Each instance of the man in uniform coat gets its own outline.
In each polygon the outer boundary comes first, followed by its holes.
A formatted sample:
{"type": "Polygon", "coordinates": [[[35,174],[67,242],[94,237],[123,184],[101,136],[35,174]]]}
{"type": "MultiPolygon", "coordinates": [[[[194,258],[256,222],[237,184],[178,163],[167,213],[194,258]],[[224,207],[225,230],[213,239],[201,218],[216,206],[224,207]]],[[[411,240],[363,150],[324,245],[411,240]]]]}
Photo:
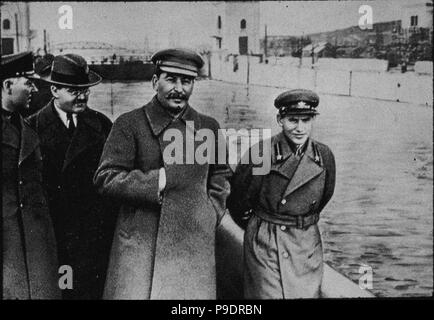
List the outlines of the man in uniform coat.
{"type": "Polygon", "coordinates": [[[101,82],[101,77],[91,71],[83,57],[74,54],[58,55],[53,60],[50,74],[43,80],[51,84],[52,100],[37,113],[30,117],[29,121],[38,134],[41,141],[41,148],[43,159],[43,172],[44,182],[47,188],[50,211],[53,220],[58,246],[60,265],[67,265],[71,267],[73,276],[72,289],[69,287],[65,277],[64,299],[100,299],[102,295],[115,220],[112,203],[100,196],[93,184],[93,176],[97,168],[103,147],[112,125],[111,121],[101,113],[89,108],[87,103],[90,92],[89,88],[101,82]]]}
{"type": "Polygon", "coordinates": [[[24,118],[28,117],[32,115],[41,109],[49,103],[52,98],[51,89],[51,84],[40,79],[49,75],[54,57],[52,54],[46,54],[42,57],[38,56],[35,60],[35,72],[40,78],[36,78],[34,82],[38,90],[38,92],[32,96],[29,108],[25,110],[21,113],[24,118]]]}
{"type": "Polygon", "coordinates": [[[1,57],[2,111],[2,263],[3,267],[2,274],[2,299],[57,299],[61,297],[58,285],[58,266],[56,246],[52,222],[49,213],[45,193],[42,186],[42,167],[41,156],[37,134],[19,115],[22,110],[29,107],[31,95],[37,90],[32,81],[33,65],[32,52],[26,52],[1,57]]]}
{"type": "Polygon", "coordinates": [[[335,188],[335,163],[333,154],[327,146],[310,138],[313,121],[317,113],[319,98],[316,93],[308,90],[298,89],[282,93],[276,98],[275,105],[279,111],[277,119],[283,131],[271,139],[271,154],[272,164],[269,174],[260,176],[252,174],[253,165],[238,165],[231,184],[232,190],[228,203],[228,207],[236,222],[246,229],[244,237],[244,296],[249,299],[282,299],[319,297],[323,273],[323,256],[321,236],[317,224],[320,213],[331,198],[335,188]]]}
{"type": "Polygon", "coordinates": [[[199,130],[209,129],[217,140],[219,126],[216,120],[195,111],[188,103],[198,71],[204,63],[201,57],[193,51],[175,48],[160,51],[154,54],[152,60],[157,67],[151,83],[157,94],[145,106],[122,115],[115,122],[104,149],[94,181],[102,193],[120,200],[122,204],[114,237],[104,297],[110,299],[216,299],[215,232],[225,212],[225,202],[230,188],[228,178],[231,173],[229,166],[212,162],[200,163],[195,160],[190,163],[186,158],[195,154],[199,141],[193,142],[195,150],[188,150],[187,135],[194,136],[199,130]],[[175,151],[175,155],[180,161],[172,164],[167,157],[167,151],[174,142],[182,148],[175,151]]]}

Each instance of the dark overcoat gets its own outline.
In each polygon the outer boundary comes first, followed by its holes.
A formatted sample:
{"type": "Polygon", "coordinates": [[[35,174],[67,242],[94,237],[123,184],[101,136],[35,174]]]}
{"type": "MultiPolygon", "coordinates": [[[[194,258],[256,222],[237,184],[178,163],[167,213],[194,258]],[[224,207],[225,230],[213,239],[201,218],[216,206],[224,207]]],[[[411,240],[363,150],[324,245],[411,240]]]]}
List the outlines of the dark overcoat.
{"type": "MultiPolygon", "coordinates": [[[[143,107],[121,115],[115,122],[104,149],[100,164],[94,180],[102,193],[119,199],[122,203],[114,237],[105,291],[105,298],[110,299],[216,299],[215,242],[215,231],[225,212],[225,202],[230,188],[228,178],[231,174],[230,168],[225,164],[186,164],[186,148],[181,152],[182,164],[169,164],[163,161],[163,151],[172,142],[163,140],[164,135],[171,129],[177,129],[181,134],[183,145],[187,134],[192,134],[200,129],[210,129],[217,139],[219,126],[215,120],[197,112],[188,105],[180,118],[174,120],[154,97],[151,102],[143,107]],[[162,166],[166,169],[167,182],[161,205],[159,203],[158,192],[159,170],[162,166]]],[[[196,150],[198,145],[197,140],[194,144],[196,150]]]]}
{"type": "Polygon", "coordinates": [[[78,115],[77,127],[71,139],[68,135],[67,130],[54,107],[53,101],[29,118],[29,122],[39,135],[43,160],[43,179],[48,192],[49,208],[53,220],[58,246],[60,265],[70,265],[73,270],[73,290],[65,289],[64,298],[97,299],[102,297],[105,276],[113,233],[116,211],[113,203],[99,195],[93,184],[93,176],[97,168],[104,144],[112,126],[111,121],[102,114],[89,108],[78,115]]]}
{"type": "Polygon", "coordinates": [[[308,216],[313,217],[313,213],[320,213],[331,198],[335,188],[335,162],[333,154],[327,146],[312,139],[308,140],[304,154],[300,157],[293,153],[285,136],[282,132],[271,138],[271,168],[269,173],[261,176],[252,174],[253,165],[238,165],[231,184],[232,191],[228,203],[228,207],[235,220],[246,229],[244,237],[244,293],[246,298],[261,299],[313,298],[319,296],[323,272],[323,257],[321,236],[316,222],[307,227],[297,227],[287,222],[286,216],[308,216]],[[251,216],[246,226],[242,219],[246,212],[251,216]]]}
{"type": "Polygon", "coordinates": [[[59,299],[61,295],[58,285],[58,266],[56,246],[52,222],[49,214],[46,196],[42,184],[42,162],[37,134],[21,118],[21,133],[2,113],[2,243],[3,265],[3,299],[59,299]]]}

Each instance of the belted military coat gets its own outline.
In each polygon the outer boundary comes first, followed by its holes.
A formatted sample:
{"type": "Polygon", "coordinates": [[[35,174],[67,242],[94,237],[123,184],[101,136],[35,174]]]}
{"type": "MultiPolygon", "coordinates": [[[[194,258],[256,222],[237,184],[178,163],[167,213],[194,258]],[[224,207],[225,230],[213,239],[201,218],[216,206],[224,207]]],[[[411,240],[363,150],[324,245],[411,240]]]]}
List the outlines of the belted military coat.
{"type": "Polygon", "coordinates": [[[228,207],[235,221],[245,228],[244,243],[244,298],[260,299],[314,298],[319,296],[323,270],[323,257],[321,236],[316,222],[308,227],[289,225],[287,216],[311,216],[315,213],[320,213],[331,198],[335,188],[335,163],[333,154],[327,146],[311,139],[307,141],[307,145],[303,155],[299,157],[293,153],[287,140],[282,132],[271,138],[271,169],[267,175],[252,175],[253,165],[238,165],[231,184],[232,191],[228,203],[228,207]],[[250,220],[242,219],[246,212],[250,220]]]}
{"type": "MultiPolygon", "coordinates": [[[[217,138],[219,134],[217,121],[198,112],[188,105],[179,118],[173,118],[154,97],[147,105],[122,115],[116,120],[106,143],[94,181],[102,193],[118,199],[122,205],[116,227],[105,290],[105,299],[216,299],[215,231],[225,212],[225,204],[230,188],[228,178],[231,174],[230,168],[225,164],[199,163],[187,164],[186,155],[193,156],[186,146],[193,141],[187,139],[187,135],[196,135],[200,129],[208,129],[217,138]],[[177,136],[183,147],[180,154],[181,162],[170,164],[162,158],[174,138],[163,138],[170,132],[177,136]],[[167,181],[161,203],[158,195],[159,171],[161,167],[165,168],[167,181]]],[[[202,142],[194,140],[193,145],[196,151],[202,142]]]]}
{"type": "Polygon", "coordinates": [[[20,118],[21,126],[21,132],[15,127],[7,117],[2,114],[2,224],[3,286],[3,299],[59,299],[61,295],[58,285],[58,264],[55,239],[52,222],[49,214],[46,196],[42,183],[42,163],[38,137],[28,124],[20,118]]]}

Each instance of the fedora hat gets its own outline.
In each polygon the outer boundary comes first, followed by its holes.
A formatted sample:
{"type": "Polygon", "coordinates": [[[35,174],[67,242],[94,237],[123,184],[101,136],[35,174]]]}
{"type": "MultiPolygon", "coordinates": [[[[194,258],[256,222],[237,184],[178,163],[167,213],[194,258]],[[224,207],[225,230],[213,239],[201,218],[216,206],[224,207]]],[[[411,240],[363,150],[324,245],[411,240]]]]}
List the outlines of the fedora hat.
{"type": "Polygon", "coordinates": [[[89,69],[87,62],[83,57],[75,54],[57,55],[52,62],[50,74],[46,77],[42,77],[41,79],[52,84],[73,87],[88,87],[96,85],[101,82],[102,78],[96,73],[89,69]]]}

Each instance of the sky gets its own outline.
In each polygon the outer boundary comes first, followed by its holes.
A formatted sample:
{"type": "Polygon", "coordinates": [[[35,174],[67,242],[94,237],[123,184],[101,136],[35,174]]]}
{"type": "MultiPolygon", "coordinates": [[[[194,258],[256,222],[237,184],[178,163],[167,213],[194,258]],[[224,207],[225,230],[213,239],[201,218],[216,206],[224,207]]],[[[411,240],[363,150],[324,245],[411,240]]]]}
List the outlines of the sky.
{"type": "MultiPolygon", "coordinates": [[[[38,37],[33,40],[33,47],[42,46],[43,40],[43,29],[47,30],[51,43],[77,41],[100,41],[127,47],[140,47],[146,43],[154,47],[167,46],[169,41],[186,46],[195,46],[210,43],[211,39],[210,34],[216,24],[216,15],[215,10],[222,2],[212,2],[31,2],[30,7],[31,28],[37,30],[38,37]],[[59,28],[58,21],[61,16],[58,12],[59,8],[65,4],[70,5],[73,13],[73,30],[63,30],[59,28]]],[[[260,29],[262,34],[266,24],[268,35],[298,35],[332,30],[357,25],[361,15],[358,10],[361,5],[368,4],[373,8],[373,22],[397,20],[401,19],[401,5],[413,2],[420,2],[422,0],[375,0],[373,1],[269,1],[259,2],[260,10],[260,29]]]]}

